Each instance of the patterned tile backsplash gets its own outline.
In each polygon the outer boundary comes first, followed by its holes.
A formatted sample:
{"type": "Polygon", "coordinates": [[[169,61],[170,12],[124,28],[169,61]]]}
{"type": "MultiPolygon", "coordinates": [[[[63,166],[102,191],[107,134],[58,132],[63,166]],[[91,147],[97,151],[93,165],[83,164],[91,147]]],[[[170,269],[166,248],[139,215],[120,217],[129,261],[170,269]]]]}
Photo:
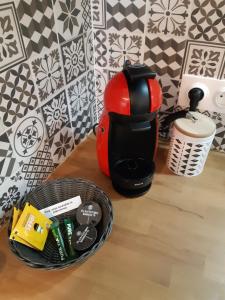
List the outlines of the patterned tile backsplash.
{"type": "MultiPolygon", "coordinates": [[[[122,67],[125,60],[129,59],[133,62],[144,62],[156,71],[163,93],[163,104],[160,111],[160,119],[176,110],[180,81],[184,73],[206,76],[225,80],[225,31],[224,0],[183,0],[179,1],[161,0],[39,0],[2,0],[0,6],[0,188],[0,226],[7,221],[13,204],[47,178],[48,176],[90,132],[92,127],[98,120],[103,108],[104,89],[107,83],[122,67]]],[[[214,149],[225,152],[225,115],[212,112],[205,112],[216,122],[217,132],[213,145],[214,149]]],[[[159,135],[166,136],[161,127],[159,135]]]]}
{"type": "Polygon", "coordinates": [[[43,54],[44,51],[52,47],[57,45],[58,42],[53,9],[52,2],[48,0],[14,0],[17,7],[17,15],[18,17],[23,39],[28,57],[36,57],[36,54],[43,54]]]}
{"type": "Polygon", "coordinates": [[[62,88],[63,88],[64,84],[63,74],[61,61],[60,58],[60,54],[58,49],[55,49],[47,53],[42,57],[35,58],[32,62],[32,68],[35,80],[36,85],[38,90],[39,98],[42,101],[44,101],[50,97],[56,92],[62,88]]]}
{"type": "Polygon", "coordinates": [[[84,46],[84,42],[83,35],[81,35],[68,42],[64,43],[61,47],[63,62],[66,80],[66,83],[70,83],[70,82],[78,77],[86,71],[86,63],[84,46]]]}
{"type": "Polygon", "coordinates": [[[115,0],[110,0],[112,1],[107,1],[107,29],[113,28],[119,31],[123,29],[125,29],[129,31],[130,32],[137,32],[141,33],[144,32],[145,22],[146,0],[131,1],[123,0],[119,1],[115,0]]]}
{"type": "Polygon", "coordinates": [[[94,77],[94,56],[93,33],[91,19],[91,0],[2,0],[0,6],[0,188],[0,228],[8,219],[13,205],[25,194],[33,189],[50,175],[57,166],[63,162],[70,153],[86,136],[97,121],[97,114],[94,77]]]}
{"type": "Polygon", "coordinates": [[[0,42],[1,46],[0,53],[0,73],[7,69],[25,60],[26,60],[26,53],[24,47],[24,43],[22,37],[21,31],[15,9],[15,5],[11,2],[12,3],[0,4],[0,42]]]}
{"type": "MultiPolygon", "coordinates": [[[[182,0],[178,1],[168,0],[100,0],[92,0],[94,36],[94,45],[97,112],[99,118],[103,108],[103,92],[106,84],[121,68],[126,59],[136,62],[146,63],[155,72],[162,88],[163,96],[163,103],[160,112],[160,120],[164,119],[166,115],[173,113],[176,108],[179,91],[180,82],[183,74],[190,74],[225,79],[225,15],[224,10],[225,0],[182,0]]],[[[215,114],[210,112],[211,117],[217,125],[217,133],[212,147],[219,151],[225,152],[225,114],[215,114]]],[[[160,127],[160,136],[164,138],[168,134],[160,127]]]]}
{"type": "Polygon", "coordinates": [[[159,0],[148,1],[147,12],[148,17],[147,32],[150,33],[162,34],[176,36],[186,36],[188,18],[190,13],[189,7],[190,5],[190,1],[184,0],[177,1],[159,0]]]}

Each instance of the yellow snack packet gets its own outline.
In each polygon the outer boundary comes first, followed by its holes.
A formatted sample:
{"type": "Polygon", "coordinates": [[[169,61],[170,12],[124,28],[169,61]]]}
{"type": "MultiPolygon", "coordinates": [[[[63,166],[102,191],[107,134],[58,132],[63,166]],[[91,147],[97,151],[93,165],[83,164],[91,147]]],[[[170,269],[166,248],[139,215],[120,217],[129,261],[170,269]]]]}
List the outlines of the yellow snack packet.
{"type": "Polygon", "coordinates": [[[11,233],[12,239],[13,239],[30,247],[35,248],[39,250],[43,250],[48,234],[49,228],[52,223],[53,222],[49,219],[38,210],[30,204],[26,203],[25,207],[17,223],[13,229],[11,233]]]}
{"type": "Polygon", "coordinates": [[[16,240],[16,241],[21,243],[29,247],[36,249],[35,247],[34,247],[30,244],[18,236],[16,235],[12,232],[11,231],[10,239],[16,240]]]}
{"type": "Polygon", "coordinates": [[[27,246],[34,248],[33,246],[28,243],[24,240],[19,237],[20,236],[15,236],[13,233],[13,229],[14,229],[22,213],[22,210],[19,209],[15,207],[13,209],[13,215],[12,226],[11,230],[10,239],[16,240],[17,241],[27,246]]]}
{"type": "Polygon", "coordinates": [[[19,218],[22,212],[23,211],[15,207],[13,209],[13,216],[12,225],[12,229],[10,230],[13,230],[15,226],[16,225],[19,218]]]}

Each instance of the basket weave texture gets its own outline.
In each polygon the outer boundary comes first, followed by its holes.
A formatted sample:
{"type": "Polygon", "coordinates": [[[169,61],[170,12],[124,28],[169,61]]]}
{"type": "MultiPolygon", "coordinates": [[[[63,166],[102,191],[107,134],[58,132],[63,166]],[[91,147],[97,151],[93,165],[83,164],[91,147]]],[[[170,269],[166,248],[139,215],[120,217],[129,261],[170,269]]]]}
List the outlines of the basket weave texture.
{"type": "MultiPolygon", "coordinates": [[[[51,180],[45,182],[26,195],[24,197],[16,206],[22,210],[26,202],[28,202],[39,210],[76,196],[80,196],[83,203],[91,201],[97,202],[100,206],[102,210],[102,218],[100,222],[96,227],[98,234],[96,242],[85,252],[79,253],[75,258],[61,262],[57,246],[52,234],[49,234],[43,251],[37,251],[13,240],[9,240],[9,245],[12,252],[21,260],[30,267],[49,270],[66,268],[72,265],[77,265],[85,261],[101,247],[111,232],[113,220],[113,214],[111,202],[107,195],[98,187],[94,183],[84,179],[64,178],[63,179],[51,180]]],[[[63,224],[63,219],[67,217],[71,218],[76,223],[75,214],[77,210],[73,210],[57,216],[57,218],[60,222],[60,227],[64,240],[66,240],[66,233],[63,224]]],[[[12,217],[8,229],[8,237],[11,233],[12,217]]]]}

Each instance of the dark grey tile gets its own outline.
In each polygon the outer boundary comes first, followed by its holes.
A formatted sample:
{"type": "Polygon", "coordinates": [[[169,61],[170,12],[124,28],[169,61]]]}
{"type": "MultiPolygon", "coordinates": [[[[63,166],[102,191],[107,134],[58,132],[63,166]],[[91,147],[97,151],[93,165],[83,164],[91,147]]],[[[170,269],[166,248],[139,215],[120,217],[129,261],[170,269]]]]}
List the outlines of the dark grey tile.
{"type": "Polygon", "coordinates": [[[0,187],[5,180],[5,179],[9,178],[14,171],[15,171],[18,166],[18,164],[14,155],[13,154],[13,150],[11,146],[10,142],[6,133],[4,133],[4,134],[0,136],[0,187]]]}
{"type": "Polygon", "coordinates": [[[69,121],[69,117],[68,108],[65,91],[63,91],[45,104],[41,107],[46,126],[47,132],[50,139],[53,135],[54,135],[59,131],[60,131],[62,127],[66,125],[69,121]]]}
{"type": "Polygon", "coordinates": [[[123,29],[125,29],[131,32],[137,31],[138,32],[144,32],[146,3],[146,0],[132,1],[123,0],[119,1],[115,0],[110,0],[112,1],[107,1],[107,29],[114,28],[119,31],[123,29]]]}
{"type": "Polygon", "coordinates": [[[86,136],[91,130],[92,128],[91,113],[90,109],[90,105],[87,107],[83,108],[83,110],[78,112],[75,119],[72,122],[72,127],[74,131],[74,135],[75,145],[78,145],[86,136]]]}
{"type": "Polygon", "coordinates": [[[87,89],[86,75],[85,75],[81,77],[80,77],[69,86],[67,92],[68,90],[68,102],[70,107],[71,113],[71,117],[73,121],[75,117],[76,119],[76,115],[89,105],[87,89]]]}
{"type": "Polygon", "coordinates": [[[62,45],[61,46],[62,55],[63,59],[64,70],[66,79],[66,83],[69,83],[81,75],[86,71],[86,67],[85,54],[83,36],[81,35],[70,41],[62,45]]]}
{"type": "Polygon", "coordinates": [[[94,67],[94,36],[92,31],[90,31],[84,34],[85,51],[86,57],[86,64],[88,69],[93,69],[94,67]]]}
{"type": "Polygon", "coordinates": [[[21,0],[16,2],[18,15],[20,24],[27,53],[29,58],[33,54],[40,53],[44,50],[48,49],[57,45],[57,35],[55,29],[54,12],[53,14],[52,2],[48,0],[21,0]]]}
{"type": "Polygon", "coordinates": [[[25,60],[26,60],[26,54],[21,33],[16,14],[14,3],[10,2],[11,3],[0,4],[0,45],[1,43],[0,52],[0,72],[2,72],[25,60]]]}
{"type": "Polygon", "coordinates": [[[179,80],[173,79],[169,77],[166,73],[158,78],[158,80],[162,90],[162,95],[163,99],[160,111],[170,111],[172,112],[177,102],[178,98],[179,84],[179,80]]]}
{"type": "Polygon", "coordinates": [[[147,31],[150,33],[170,35],[179,36],[184,36],[186,35],[189,12],[190,1],[184,0],[179,1],[157,0],[149,0],[149,6],[147,12],[148,18],[147,31]]]}
{"type": "MultiPolygon", "coordinates": [[[[35,94],[35,89],[33,81],[32,82],[31,72],[28,64],[23,63],[13,69],[11,69],[2,74],[0,78],[0,117],[2,118],[4,129],[8,128],[18,121],[18,120],[26,115],[30,111],[36,108],[38,104],[38,100],[35,94]]],[[[2,129],[0,127],[0,132],[2,129]]]]}
{"type": "Polygon", "coordinates": [[[106,27],[106,5],[105,0],[92,0],[92,9],[93,23],[93,27],[96,28],[105,29],[106,27]]]}
{"type": "Polygon", "coordinates": [[[21,171],[24,177],[24,182],[26,182],[26,186],[28,190],[31,190],[38,185],[41,184],[42,181],[47,179],[48,175],[52,173],[55,167],[52,158],[51,153],[49,149],[50,148],[48,143],[46,142],[43,146],[35,155],[30,158],[28,162],[23,164],[21,171]]]}
{"type": "Polygon", "coordinates": [[[73,0],[69,1],[60,0],[56,0],[54,4],[54,9],[56,25],[58,33],[59,42],[62,43],[69,40],[83,32],[83,19],[82,17],[83,9],[80,1],[73,0]]]}
{"type": "Polygon", "coordinates": [[[50,140],[49,145],[50,147],[50,151],[52,155],[53,162],[58,164],[62,163],[73,149],[74,147],[74,137],[72,128],[70,123],[69,123],[61,129],[58,133],[54,135],[54,137],[50,140]]]}
{"type": "Polygon", "coordinates": [[[106,67],[107,65],[107,36],[106,31],[102,30],[97,30],[95,31],[94,32],[94,48],[95,62],[96,66],[101,67],[106,67]]]}
{"type": "Polygon", "coordinates": [[[197,41],[188,40],[187,42],[182,69],[182,74],[189,74],[201,76],[218,78],[220,75],[222,67],[222,63],[224,59],[225,51],[225,44],[212,43],[197,41]]]}
{"type": "Polygon", "coordinates": [[[89,70],[87,73],[87,87],[88,99],[90,103],[94,102],[95,100],[95,77],[94,70],[89,70]]]}
{"type": "Polygon", "coordinates": [[[81,5],[83,9],[82,17],[83,21],[84,32],[85,31],[87,31],[92,28],[92,19],[91,4],[91,0],[83,0],[81,1],[81,5]]]}
{"type": "Polygon", "coordinates": [[[0,196],[0,224],[4,222],[1,222],[1,219],[3,219],[3,217],[9,215],[7,214],[11,212],[13,206],[17,204],[17,203],[20,199],[22,194],[17,184],[13,184],[8,183],[1,191],[0,196]]]}
{"type": "Polygon", "coordinates": [[[58,49],[55,49],[50,52],[48,51],[44,56],[36,58],[36,59],[32,61],[32,68],[38,90],[40,100],[43,101],[54,95],[54,94],[64,86],[64,82],[63,78],[62,69],[59,51],[58,49]]]}
{"type": "Polygon", "coordinates": [[[142,63],[142,59],[143,55],[142,54],[143,37],[144,36],[135,34],[127,33],[123,33],[108,32],[108,44],[109,42],[108,49],[108,67],[111,68],[121,70],[126,60],[130,60],[132,64],[133,63],[142,63]]]}
{"type": "Polygon", "coordinates": [[[144,60],[147,65],[150,66],[151,70],[156,72],[160,76],[167,74],[172,78],[178,79],[180,75],[181,69],[184,53],[186,42],[185,38],[173,38],[165,36],[150,35],[147,37],[146,35],[145,43],[144,60]]]}
{"type": "Polygon", "coordinates": [[[26,160],[30,156],[34,154],[41,146],[43,142],[46,135],[45,123],[40,109],[37,109],[28,114],[28,115],[19,122],[18,122],[7,131],[8,136],[10,141],[13,148],[14,155],[16,156],[18,160],[26,160]]]}
{"type": "Polygon", "coordinates": [[[225,0],[209,0],[204,1],[194,0],[191,16],[190,22],[189,33],[189,38],[197,40],[201,39],[210,42],[216,42],[225,43],[225,21],[224,12],[225,0]]]}

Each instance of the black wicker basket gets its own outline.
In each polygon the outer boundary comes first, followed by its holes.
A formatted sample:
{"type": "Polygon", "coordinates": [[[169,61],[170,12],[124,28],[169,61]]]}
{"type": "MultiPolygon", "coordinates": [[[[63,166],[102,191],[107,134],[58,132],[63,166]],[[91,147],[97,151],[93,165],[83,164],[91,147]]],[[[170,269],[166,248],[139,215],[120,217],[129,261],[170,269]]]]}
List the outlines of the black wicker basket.
{"type": "MultiPolygon", "coordinates": [[[[81,253],[75,258],[65,261],[60,261],[60,258],[55,240],[50,233],[48,237],[43,251],[37,251],[13,240],[9,240],[10,249],[17,257],[31,267],[51,270],[52,269],[62,269],[75,264],[79,264],[95,253],[103,244],[110,234],[112,229],[113,217],[112,206],[109,198],[103,191],[92,182],[82,179],[76,179],[62,178],[64,179],[50,180],[45,182],[24,197],[16,206],[22,209],[27,201],[38,209],[42,209],[68,199],[79,195],[81,197],[82,203],[89,201],[93,201],[98,203],[102,210],[102,218],[99,224],[96,226],[98,233],[97,239],[93,246],[85,252],[81,253]]],[[[75,221],[75,210],[73,210],[56,217],[61,223],[65,217],[69,217],[75,221]]],[[[12,217],[8,230],[8,236],[11,233],[12,217]]],[[[66,239],[66,234],[61,225],[63,237],[66,239]]]]}

